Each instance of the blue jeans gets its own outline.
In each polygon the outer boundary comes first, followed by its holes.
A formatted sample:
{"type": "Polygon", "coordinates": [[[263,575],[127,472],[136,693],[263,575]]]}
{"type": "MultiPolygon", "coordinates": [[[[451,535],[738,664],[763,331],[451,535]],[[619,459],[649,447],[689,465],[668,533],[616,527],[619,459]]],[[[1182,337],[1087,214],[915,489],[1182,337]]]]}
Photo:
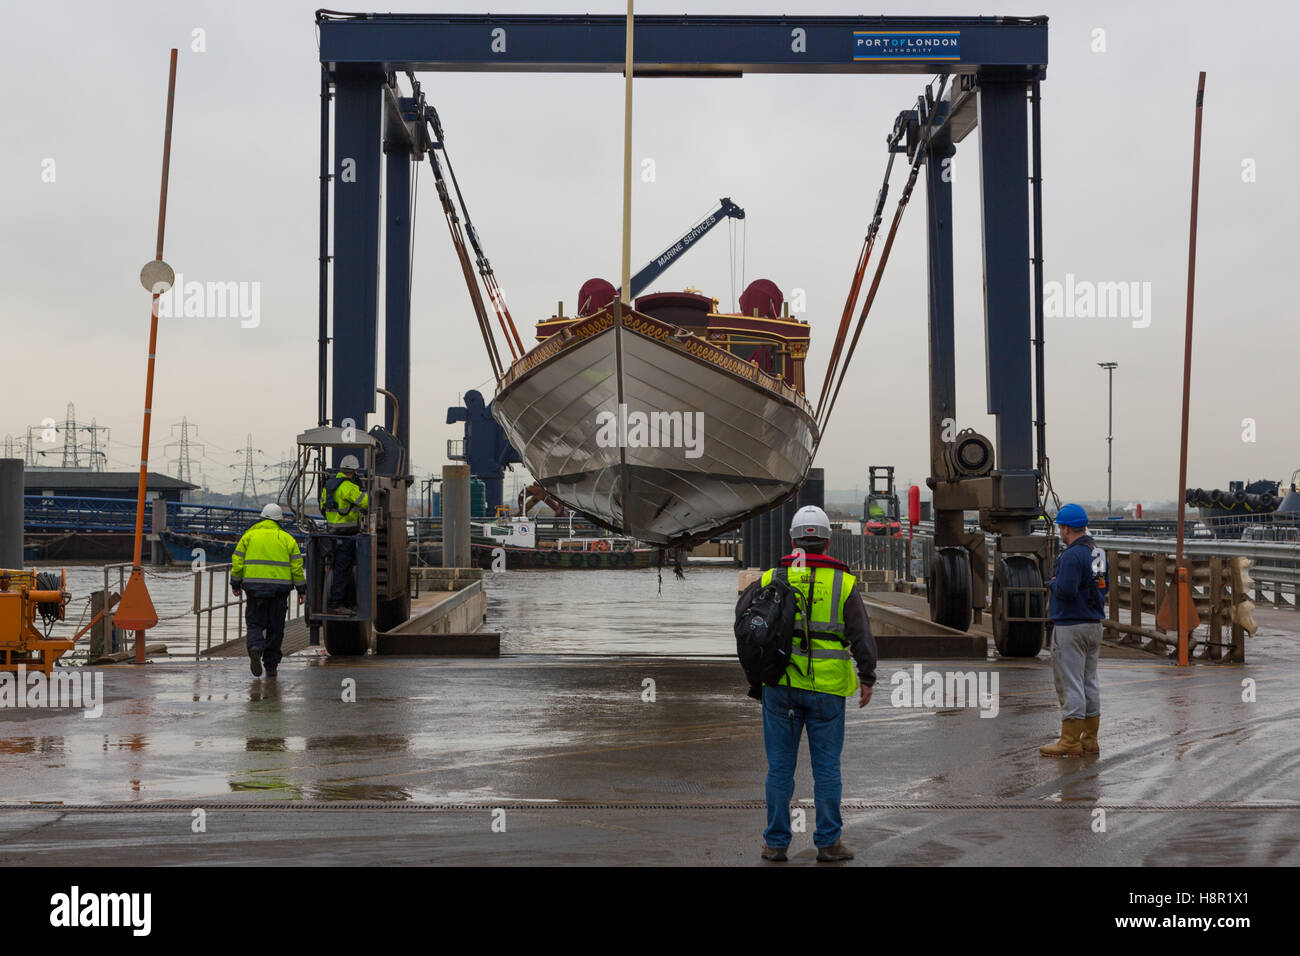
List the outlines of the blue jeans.
{"type": "Polygon", "coordinates": [[[796,688],[763,686],[763,715],[764,741],[768,765],[766,781],[767,827],[764,832],[765,844],[775,848],[787,848],[791,841],[790,803],[794,792],[794,778],[799,740],[806,726],[813,774],[816,823],[814,842],[818,848],[834,845],[842,833],[840,760],[844,737],[846,697],[796,688]]]}

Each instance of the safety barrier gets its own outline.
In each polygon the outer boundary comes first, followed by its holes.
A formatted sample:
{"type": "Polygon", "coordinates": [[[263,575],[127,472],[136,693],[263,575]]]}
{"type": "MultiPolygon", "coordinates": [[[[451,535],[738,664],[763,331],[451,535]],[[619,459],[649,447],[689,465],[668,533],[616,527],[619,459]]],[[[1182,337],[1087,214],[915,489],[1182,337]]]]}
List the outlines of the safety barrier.
{"type": "Polygon", "coordinates": [[[853,569],[890,571],[896,579],[911,581],[922,580],[933,552],[933,535],[916,533],[910,543],[907,537],[892,537],[858,534],[834,529],[828,551],[831,556],[842,561],[853,569]]]}
{"type": "MultiPolygon", "coordinates": [[[[1204,558],[1217,557],[1226,561],[1240,556],[1251,560],[1245,593],[1257,603],[1297,609],[1297,586],[1300,582],[1300,543],[1277,541],[1253,541],[1214,539],[1187,539],[1183,550],[1189,558],[1204,558]]],[[[1173,554],[1174,541],[1099,535],[1096,539],[1100,547],[1119,551],[1134,550],[1150,553],[1173,554]]]]}
{"type": "MultiPolygon", "coordinates": [[[[1144,547],[1126,551],[1105,547],[1109,573],[1108,617],[1103,623],[1113,642],[1165,655],[1177,648],[1177,636],[1144,621],[1144,615],[1155,615],[1175,586],[1175,561],[1171,549],[1162,548],[1162,542],[1146,542],[1144,547]],[[1129,621],[1120,621],[1121,611],[1127,609],[1129,621]]],[[[1245,635],[1255,633],[1254,603],[1248,595],[1253,583],[1249,570],[1251,563],[1248,557],[1215,555],[1185,558],[1193,600],[1205,634],[1194,631],[1189,641],[1190,655],[1196,659],[1221,662],[1245,662],[1245,635]]],[[[1111,544],[1103,539],[1098,544],[1111,544]]]]}
{"type": "MultiPolygon", "coordinates": [[[[234,638],[242,634],[244,601],[242,592],[236,596],[230,590],[231,563],[212,565],[201,563],[193,569],[193,610],[195,629],[195,658],[211,651],[213,647],[214,618],[217,611],[221,611],[220,639],[216,643],[216,647],[231,641],[229,610],[235,607],[234,638]],[[203,595],[205,577],[207,585],[207,599],[205,604],[203,595]],[[219,579],[221,583],[219,593],[216,586],[219,579]],[[204,640],[206,614],[206,643],[204,640]]],[[[291,594],[289,600],[288,620],[295,620],[301,617],[301,610],[295,597],[291,594]]]]}

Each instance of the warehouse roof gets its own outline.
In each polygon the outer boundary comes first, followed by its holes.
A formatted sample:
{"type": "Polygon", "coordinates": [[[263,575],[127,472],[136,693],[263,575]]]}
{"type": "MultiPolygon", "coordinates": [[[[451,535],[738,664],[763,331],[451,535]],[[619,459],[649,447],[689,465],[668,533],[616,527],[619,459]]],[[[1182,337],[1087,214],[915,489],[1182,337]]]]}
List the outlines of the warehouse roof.
{"type": "MultiPolygon", "coordinates": [[[[46,470],[24,469],[24,490],[38,493],[43,490],[74,489],[91,489],[120,490],[138,487],[139,472],[100,472],[77,469],[50,469],[46,470]]],[[[195,490],[198,486],[169,475],[149,471],[147,478],[146,489],[155,491],[172,490],[195,490]]]]}

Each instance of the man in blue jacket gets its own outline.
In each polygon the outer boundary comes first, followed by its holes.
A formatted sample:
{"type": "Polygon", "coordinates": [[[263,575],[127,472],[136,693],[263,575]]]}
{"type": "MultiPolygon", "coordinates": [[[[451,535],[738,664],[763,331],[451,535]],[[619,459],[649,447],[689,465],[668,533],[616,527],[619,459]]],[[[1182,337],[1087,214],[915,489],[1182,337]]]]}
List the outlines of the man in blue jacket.
{"type": "Polygon", "coordinates": [[[1054,743],[1041,747],[1039,753],[1045,756],[1062,757],[1100,753],[1098,738],[1100,699],[1097,671],[1101,644],[1107,574],[1105,554],[1087,532],[1088,515],[1081,506],[1072,503],[1062,506],[1055,519],[1064,548],[1057,559],[1054,576],[1049,583],[1050,591],[1049,614],[1053,624],[1051,660],[1057,695],[1063,710],[1060,738],[1054,743]]]}

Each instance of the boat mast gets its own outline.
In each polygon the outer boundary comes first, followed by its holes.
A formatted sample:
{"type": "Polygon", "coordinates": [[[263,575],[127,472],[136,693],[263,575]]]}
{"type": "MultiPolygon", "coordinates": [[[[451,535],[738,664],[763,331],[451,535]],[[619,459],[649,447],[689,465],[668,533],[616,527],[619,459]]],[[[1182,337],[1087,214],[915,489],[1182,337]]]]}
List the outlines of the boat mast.
{"type": "MultiPolygon", "coordinates": [[[[632,109],[634,1],[628,0],[627,8],[625,42],[625,100],[621,274],[620,297],[614,324],[614,340],[616,365],[617,419],[622,422],[622,410],[625,404],[624,389],[622,323],[624,308],[631,306],[630,262],[631,188],[632,145],[631,133],[632,109]]],[[[622,513],[624,525],[628,522],[630,503],[628,475],[626,459],[626,443],[620,434],[619,447],[622,513]]]]}

